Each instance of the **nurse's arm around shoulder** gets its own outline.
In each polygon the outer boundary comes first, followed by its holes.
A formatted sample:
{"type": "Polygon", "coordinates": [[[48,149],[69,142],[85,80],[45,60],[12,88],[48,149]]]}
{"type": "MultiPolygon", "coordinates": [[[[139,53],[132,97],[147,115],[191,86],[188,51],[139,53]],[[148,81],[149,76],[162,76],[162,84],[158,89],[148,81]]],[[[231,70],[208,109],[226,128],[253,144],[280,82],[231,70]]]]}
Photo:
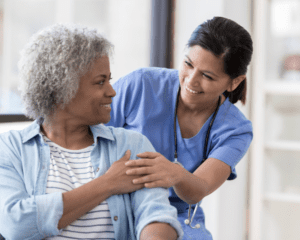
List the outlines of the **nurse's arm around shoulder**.
{"type": "Polygon", "coordinates": [[[132,167],[137,167],[125,172],[129,175],[146,175],[144,176],[133,180],[133,184],[144,184],[146,188],[163,187],[168,188],[173,187],[177,195],[184,201],[190,204],[195,204],[214,191],[224,183],[228,178],[231,172],[230,166],[220,160],[213,158],[209,158],[192,173],[186,170],[182,167],[168,160],[162,155],[159,153],[146,152],[136,155],[142,159],[126,162],[126,165],[132,167]]]}
{"type": "MultiPolygon", "coordinates": [[[[182,239],[183,233],[181,226],[177,218],[177,211],[175,207],[171,205],[168,198],[169,194],[168,190],[165,188],[160,187],[156,188],[143,188],[137,191],[130,193],[130,202],[132,211],[134,218],[135,233],[138,240],[149,240],[153,239],[157,240],[169,240],[182,239]]],[[[132,150],[134,162],[140,159],[136,160],[136,156],[143,152],[148,151],[154,155],[155,151],[149,140],[144,136],[130,130],[130,145],[133,146],[137,150],[132,150]]]]}
{"type": "Polygon", "coordinates": [[[189,200],[185,202],[190,204],[194,204],[200,201],[206,196],[210,194],[220,187],[228,178],[230,176],[231,170],[230,166],[223,162],[217,159],[213,158],[209,158],[192,173],[185,170],[181,172],[182,176],[180,181],[173,187],[176,193],[180,198],[184,200],[189,200]]]}

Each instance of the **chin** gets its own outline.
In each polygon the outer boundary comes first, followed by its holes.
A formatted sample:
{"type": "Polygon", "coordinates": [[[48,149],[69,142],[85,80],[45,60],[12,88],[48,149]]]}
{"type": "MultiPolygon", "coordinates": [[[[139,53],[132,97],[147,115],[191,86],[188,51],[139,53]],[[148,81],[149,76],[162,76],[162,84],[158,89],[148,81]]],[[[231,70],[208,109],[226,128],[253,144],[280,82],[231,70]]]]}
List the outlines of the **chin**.
{"type": "Polygon", "coordinates": [[[103,120],[99,123],[101,124],[105,124],[109,123],[110,120],[110,116],[109,119],[103,120]]]}

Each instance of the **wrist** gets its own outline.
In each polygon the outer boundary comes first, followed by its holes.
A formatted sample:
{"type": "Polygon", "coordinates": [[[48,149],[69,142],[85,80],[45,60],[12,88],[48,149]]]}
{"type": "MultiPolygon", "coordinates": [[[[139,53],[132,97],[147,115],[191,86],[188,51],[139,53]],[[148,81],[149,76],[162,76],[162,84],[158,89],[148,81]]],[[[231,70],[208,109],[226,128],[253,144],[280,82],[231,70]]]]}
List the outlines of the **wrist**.
{"type": "Polygon", "coordinates": [[[176,180],[173,187],[175,187],[175,186],[180,184],[183,181],[186,170],[185,169],[181,163],[177,161],[176,161],[174,162],[173,162],[175,166],[174,165],[175,172],[174,170],[175,174],[176,178],[175,178],[176,180]]]}
{"type": "Polygon", "coordinates": [[[114,185],[113,186],[113,181],[105,174],[95,179],[97,184],[96,183],[97,194],[102,197],[105,196],[105,200],[106,199],[116,194],[115,191],[116,191],[114,185]]]}

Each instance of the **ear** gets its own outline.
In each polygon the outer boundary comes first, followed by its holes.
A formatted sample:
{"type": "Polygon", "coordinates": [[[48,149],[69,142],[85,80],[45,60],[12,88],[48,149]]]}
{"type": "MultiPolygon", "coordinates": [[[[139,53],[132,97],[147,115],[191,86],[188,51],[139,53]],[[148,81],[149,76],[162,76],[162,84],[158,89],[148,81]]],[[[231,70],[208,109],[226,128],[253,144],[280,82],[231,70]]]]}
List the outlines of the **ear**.
{"type": "Polygon", "coordinates": [[[241,75],[237,77],[231,81],[231,83],[227,89],[227,92],[231,92],[235,90],[239,85],[242,81],[246,79],[246,75],[241,75]]]}

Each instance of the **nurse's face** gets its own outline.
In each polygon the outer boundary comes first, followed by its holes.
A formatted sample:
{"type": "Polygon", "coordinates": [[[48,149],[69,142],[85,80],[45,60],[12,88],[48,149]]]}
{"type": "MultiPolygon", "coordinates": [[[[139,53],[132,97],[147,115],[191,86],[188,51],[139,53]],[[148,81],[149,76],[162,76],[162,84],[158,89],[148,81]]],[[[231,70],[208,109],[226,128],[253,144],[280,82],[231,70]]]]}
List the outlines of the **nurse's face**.
{"type": "Polygon", "coordinates": [[[224,66],[223,59],[217,57],[209,51],[197,45],[196,46],[190,47],[187,52],[180,67],[179,73],[179,77],[181,88],[181,98],[184,104],[202,104],[213,103],[218,100],[219,96],[226,91],[231,91],[232,81],[228,75],[224,71],[224,66]]]}

